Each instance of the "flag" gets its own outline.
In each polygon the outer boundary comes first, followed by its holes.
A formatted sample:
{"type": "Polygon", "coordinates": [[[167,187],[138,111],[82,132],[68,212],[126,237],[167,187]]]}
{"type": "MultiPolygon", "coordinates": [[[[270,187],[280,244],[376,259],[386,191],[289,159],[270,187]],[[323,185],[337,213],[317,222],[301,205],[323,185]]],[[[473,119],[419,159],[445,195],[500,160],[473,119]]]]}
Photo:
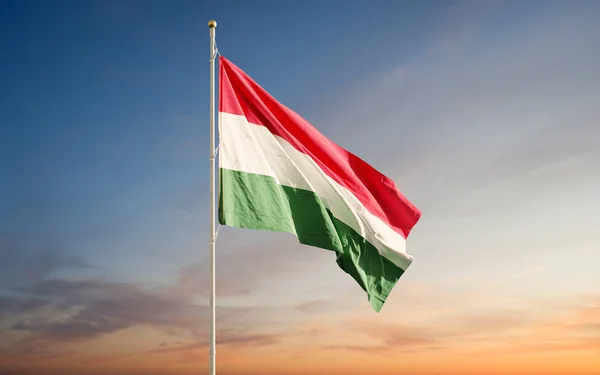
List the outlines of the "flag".
{"type": "Polygon", "coordinates": [[[334,251],[339,267],[354,278],[367,295],[373,309],[379,313],[392,289],[411,263],[413,258],[406,253],[406,238],[422,214],[397,188],[394,182],[356,156],[335,144],[299,115],[281,104],[232,62],[221,56],[219,60],[219,135],[220,139],[219,158],[219,223],[232,227],[292,233],[301,244],[334,251]]]}

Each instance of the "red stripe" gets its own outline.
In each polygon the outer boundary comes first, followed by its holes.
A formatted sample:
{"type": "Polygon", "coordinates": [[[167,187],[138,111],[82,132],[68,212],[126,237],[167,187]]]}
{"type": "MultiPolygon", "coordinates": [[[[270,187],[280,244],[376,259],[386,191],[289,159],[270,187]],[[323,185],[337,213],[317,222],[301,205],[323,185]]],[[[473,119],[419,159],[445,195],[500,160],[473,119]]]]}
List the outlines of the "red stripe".
{"type": "Polygon", "coordinates": [[[368,210],[406,238],[421,216],[421,212],[397,189],[393,181],[356,156],[330,141],[309,123],[294,112],[277,101],[245,73],[224,57],[220,57],[220,100],[219,111],[228,113],[245,116],[248,122],[268,128],[270,132],[284,139],[299,151],[311,157],[324,172],[335,181],[353,193],[368,210]]]}

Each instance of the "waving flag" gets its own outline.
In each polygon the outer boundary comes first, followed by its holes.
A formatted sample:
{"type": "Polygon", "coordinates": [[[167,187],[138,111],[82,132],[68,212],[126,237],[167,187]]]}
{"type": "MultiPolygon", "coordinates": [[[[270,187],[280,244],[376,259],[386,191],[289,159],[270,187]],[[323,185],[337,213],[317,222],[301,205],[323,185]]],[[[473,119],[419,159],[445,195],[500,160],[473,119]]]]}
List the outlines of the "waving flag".
{"type": "Polygon", "coordinates": [[[241,228],[292,233],[303,244],[334,251],[339,267],[354,278],[367,294],[372,308],[379,312],[392,289],[411,263],[413,258],[406,253],[406,239],[421,215],[420,211],[403,196],[392,181],[356,156],[335,144],[300,116],[277,101],[239,68],[224,57],[220,57],[219,94],[220,167],[219,220],[221,224],[241,228]]]}

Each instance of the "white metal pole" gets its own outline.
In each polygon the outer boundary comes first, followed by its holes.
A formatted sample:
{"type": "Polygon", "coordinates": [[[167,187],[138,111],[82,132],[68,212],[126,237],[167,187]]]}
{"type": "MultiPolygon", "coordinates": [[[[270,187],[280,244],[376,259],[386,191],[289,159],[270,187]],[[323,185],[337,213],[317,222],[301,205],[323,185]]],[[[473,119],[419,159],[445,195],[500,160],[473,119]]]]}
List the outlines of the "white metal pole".
{"type": "Polygon", "coordinates": [[[207,23],[210,31],[210,129],[210,203],[209,207],[210,223],[209,251],[210,263],[210,299],[209,303],[210,309],[210,328],[209,351],[209,375],[216,375],[216,324],[215,283],[216,279],[215,270],[215,251],[216,233],[215,229],[216,221],[216,216],[215,207],[216,203],[215,194],[216,189],[215,170],[215,71],[215,61],[216,57],[215,50],[215,34],[217,23],[213,19],[207,23]]]}

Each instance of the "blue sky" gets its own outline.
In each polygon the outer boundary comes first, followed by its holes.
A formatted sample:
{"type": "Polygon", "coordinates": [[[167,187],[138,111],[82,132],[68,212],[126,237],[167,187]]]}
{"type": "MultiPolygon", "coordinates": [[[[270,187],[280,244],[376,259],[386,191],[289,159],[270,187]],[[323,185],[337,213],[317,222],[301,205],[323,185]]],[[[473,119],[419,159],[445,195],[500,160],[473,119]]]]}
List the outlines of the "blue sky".
{"type": "Polygon", "coordinates": [[[2,122],[7,124],[3,144],[8,160],[8,206],[5,213],[12,234],[27,239],[31,248],[55,243],[63,251],[74,252],[98,266],[112,268],[122,277],[130,277],[126,270],[143,257],[148,260],[138,276],[154,281],[174,266],[197,258],[204,251],[195,247],[205,239],[207,223],[200,213],[207,201],[207,119],[208,115],[206,22],[200,15],[219,19],[218,40],[220,51],[248,71],[284,103],[288,103],[309,119],[327,110],[337,88],[347,86],[411,56],[422,54],[413,34],[434,14],[444,12],[437,6],[382,3],[381,7],[331,2],[318,13],[312,4],[293,7],[275,2],[265,3],[255,2],[220,8],[199,2],[181,2],[169,5],[164,2],[68,2],[46,3],[11,2],[2,21],[6,30],[3,66],[8,82],[4,85],[2,122]],[[389,50],[388,59],[377,57],[389,50]]]}
{"type": "MultiPolygon", "coordinates": [[[[208,180],[208,19],[216,19],[218,49],[282,102],[309,120],[326,135],[388,175],[424,213],[407,243],[415,262],[399,282],[381,314],[371,313],[363,292],[338,269],[330,253],[298,245],[291,236],[222,228],[218,245],[219,302],[223,308],[222,336],[235,342],[254,329],[288,335],[281,348],[299,346],[296,334],[309,325],[326,349],[339,345],[327,327],[311,323],[355,319],[374,325],[398,320],[444,337],[462,338],[501,319],[507,332],[598,303],[600,233],[598,227],[600,168],[600,5],[592,1],[435,1],[307,2],[6,1],[0,13],[0,101],[0,305],[0,356],[17,359],[74,352],[75,359],[105,351],[91,341],[122,342],[128,329],[144,329],[149,342],[142,344],[131,338],[131,350],[172,344],[168,336],[176,329],[186,343],[203,340],[207,284],[208,180]],[[444,336],[442,320],[455,318],[463,331],[457,336],[444,336]],[[121,316],[100,306],[121,301],[128,308],[121,316]],[[103,328],[83,330],[101,317],[112,323],[103,328]],[[72,348],[75,342],[89,345],[80,352],[72,348]],[[128,305],[126,301],[143,301],[144,308],[128,305]],[[243,309],[243,319],[227,319],[239,313],[243,309]]],[[[489,345],[505,343],[490,332],[489,345]]]]}

